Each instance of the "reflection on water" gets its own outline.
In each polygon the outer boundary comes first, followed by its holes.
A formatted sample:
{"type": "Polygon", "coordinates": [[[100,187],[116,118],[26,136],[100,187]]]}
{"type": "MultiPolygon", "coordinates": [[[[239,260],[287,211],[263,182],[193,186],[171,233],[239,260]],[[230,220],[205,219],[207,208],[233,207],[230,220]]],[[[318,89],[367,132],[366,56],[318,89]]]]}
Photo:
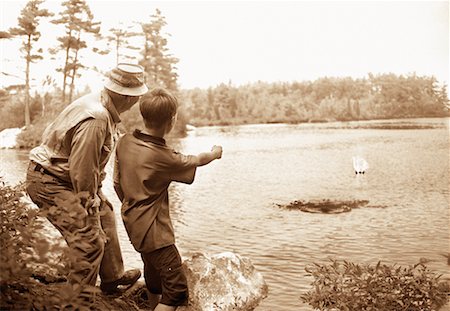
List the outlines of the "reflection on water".
{"type": "MultiPolygon", "coordinates": [[[[198,169],[195,182],[191,185],[173,184],[170,190],[173,219],[179,247],[183,255],[198,251],[213,253],[232,251],[250,258],[263,274],[270,288],[269,296],[257,310],[312,310],[302,303],[299,297],[302,292],[308,290],[311,280],[304,271],[305,266],[315,262],[326,262],[330,257],[361,262],[374,263],[380,260],[387,263],[414,264],[421,258],[428,258],[430,268],[440,273],[447,273],[448,268],[444,254],[449,252],[449,150],[447,119],[422,119],[397,122],[389,120],[389,130],[374,122],[361,122],[350,126],[346,123],[291,125],[259,125],[197,128],[186,137],[176,142],[177,149],[185,153],[196,153],[208,150],[216,143],[224,147],[223,159],[198,169]],[[386,206],[386,208],[358,208],[348,213],[328,215],[304,213],[298,211],[280,209],[276,204],[287,204],[295,200],[324,200],[369,200],[369,206],[386,206]],[[365,175],[354,175],[352,159],[356,155],[363,157],[371,165],[365,175]]],[[[129,242],[119,215],[119,202],[114,194],[109,174],[104,189],[115,205],[125,262],[128,267],[143,268],[140,259],[129,242]]],[[[13,181],[24,180],[26,152],[1,151],[2,170],[8,173],[15,172],[13,181]]]]}

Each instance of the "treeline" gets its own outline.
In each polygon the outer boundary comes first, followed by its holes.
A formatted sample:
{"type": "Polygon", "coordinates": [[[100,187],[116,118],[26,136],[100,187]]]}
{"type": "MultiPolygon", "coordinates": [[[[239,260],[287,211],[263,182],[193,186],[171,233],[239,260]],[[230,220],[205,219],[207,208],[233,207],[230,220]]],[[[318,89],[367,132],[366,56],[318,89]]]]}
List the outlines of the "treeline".
{"type": "MultiPolygon", "coordinates": [[[[184,135],[186,123],[197,126],[262,123],[291,123],[341,121],[402,118],[433,117],[442,117],[449,116],[449,104],[446,85],[439,86],[435,78],[414,75],[402,76],[391,74],[374,75],[369,74],[367,79],[337,78],[322,78],[314,81],[269,83],[260,82],[239,86],[228,84],[221,84],[213,88],[184,90],[178,91],[181,107],[175,135],[184,135]]],[[[66,106],[61,99],[61,95],[59,91],[41,96],[36,93],[30,97],[30,115],[33,122],[20,134],[19,147],[29,148],[39,143],[45,126],[66,106]]],[[[23,126],[24,94],[20,90],[12,96],[0,91],[0,114],[4,117],[0,129],[23,126]]],[[[123,114],[122,131],[128,131],[143,127],[138,105],[134,105],[130,112],[123,114]]]]}
{"type": "Polygon", "coordinates": [[[433,117],[449,116],[449,109],[446,85],[440,86],[434,77],[412,75],[406,76],[391,74],[374,75],[369,73],[368,78],[361,79],[343,78],[321,78],[315,81],[267,83],[261,82],[236,87],[231,84],[221,84],[214,88],[187,90],[183,91],[183,99],[189,123],[197,126],[254,123],[288,123],[340,121],[396,118],[433,117]]]}

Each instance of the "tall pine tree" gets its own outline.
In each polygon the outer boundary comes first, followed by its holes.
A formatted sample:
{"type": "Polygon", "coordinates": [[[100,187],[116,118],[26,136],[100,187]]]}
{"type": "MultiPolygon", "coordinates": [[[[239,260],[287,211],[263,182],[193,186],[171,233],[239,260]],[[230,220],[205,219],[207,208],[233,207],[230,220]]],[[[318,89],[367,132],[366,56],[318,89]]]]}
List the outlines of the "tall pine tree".
{"type": "Polygon", "coordinates": [[[109,29],[110,35],[105,38],[114,45],[114,49],[116,54],[116,65],[123,60],[126,61],[131,61],[136,58],[132,56],[129,50],[139,50],[139,48],[131,44],[129,39],[143,34],[138,33],[131,30],[132,26],[125,27],[119,23],[119,26],[114,28],[109,29]]]}
{"type": "Polygon", "coordinates": [[[64,25],[66,31],[64,36],[58,38],[60,44],[56,51],[64,51],[65,55],[65,62],[63,67],[56,70],[63,73],[63,79],[62,98],[63,102],[66,102],[66,89],[69,84],[68,79],[70,79],[70,85],[69,102],[72,101],[73,93],[75,85],[75,78],[79,75],[78,70],[84,67],[80,59],[80,51],[87,47],[86,41],[83,40],[83,34],[92,34],[97,35],[100,31],[100,22],[93,22],[94,17],[88,5],[85,0],[67,0],[62,3],[65,10],[60,13],[60,17],[52,22],[55,24],[64,25]]]}
{"type": "MultiPolygon", "coordinates": [[[[163,27],[167,25],[164,17],[159,9],[156,9],[155,14],[151,15],[151,19],[149,23],[141,23],[142,30],[145,38],[144,47],[142,54],[143,58],[139,63],[144,67],[147,75],[147,83],[151,86],[161,86],[173,91],[177,91],[177,81],[178,75],[176,72],[176,65],[179,60],[169,53],[167,46],[167,40],[165,36],[162,32],[163,27]]],[[[171,36],[168,33],[167,36],[171,36]]]]}
{"type": "Polygon", "coordinates": [[[18,18],[18,27],[11,28],[9,32],[14,36],[23,36],[24,38],[23,44],[21,50],[24,54],[25,62],[26,60],[25,79],[25,125],[28,126],[31,124],[30,109],[30,67],[31,63],[43,58],[40,54],[42,51],[41,49],[36,52],[33,52],[34,43],[38,41],[41,35],[41,33],[37,30],[39,23],[40,17],[48,17],[54,15],[47,10],[39,8],[44,1],[42,0],[32,0],[27,2],[26,6],[22,9],[21,14],[18,18]]]}

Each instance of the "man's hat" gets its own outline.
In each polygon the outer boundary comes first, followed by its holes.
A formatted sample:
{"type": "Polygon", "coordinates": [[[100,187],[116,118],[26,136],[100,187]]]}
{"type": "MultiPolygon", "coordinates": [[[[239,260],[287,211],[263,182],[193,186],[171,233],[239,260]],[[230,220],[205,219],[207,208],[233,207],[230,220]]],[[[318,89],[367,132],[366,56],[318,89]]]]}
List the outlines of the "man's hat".
{"type": "Polygon", "coordinates": [[[123,63],[119,63],[116,68],[112,69],[107,75],[108,78],[105,83],[105,88],[114,92],[122,95],[135,96],[141,96],[147,92],[148,90],[144,80],[144,71],[142,66],[134,64],[123,63]]]}

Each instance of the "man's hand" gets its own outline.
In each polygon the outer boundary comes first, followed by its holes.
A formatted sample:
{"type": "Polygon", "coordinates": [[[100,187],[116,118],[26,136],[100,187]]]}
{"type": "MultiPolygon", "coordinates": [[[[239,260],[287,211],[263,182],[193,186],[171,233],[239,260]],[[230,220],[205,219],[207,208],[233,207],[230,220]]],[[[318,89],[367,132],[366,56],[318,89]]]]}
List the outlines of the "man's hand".
{"type": "Polygon", "coordinates": [[[101,204],[105,204],[108,205],[111,210],[113,210],[113,208],[112,204],[108,199],[103,193],[101,188],[100,188],[97,193],[98,197],[100,198],[101,204]]]}

